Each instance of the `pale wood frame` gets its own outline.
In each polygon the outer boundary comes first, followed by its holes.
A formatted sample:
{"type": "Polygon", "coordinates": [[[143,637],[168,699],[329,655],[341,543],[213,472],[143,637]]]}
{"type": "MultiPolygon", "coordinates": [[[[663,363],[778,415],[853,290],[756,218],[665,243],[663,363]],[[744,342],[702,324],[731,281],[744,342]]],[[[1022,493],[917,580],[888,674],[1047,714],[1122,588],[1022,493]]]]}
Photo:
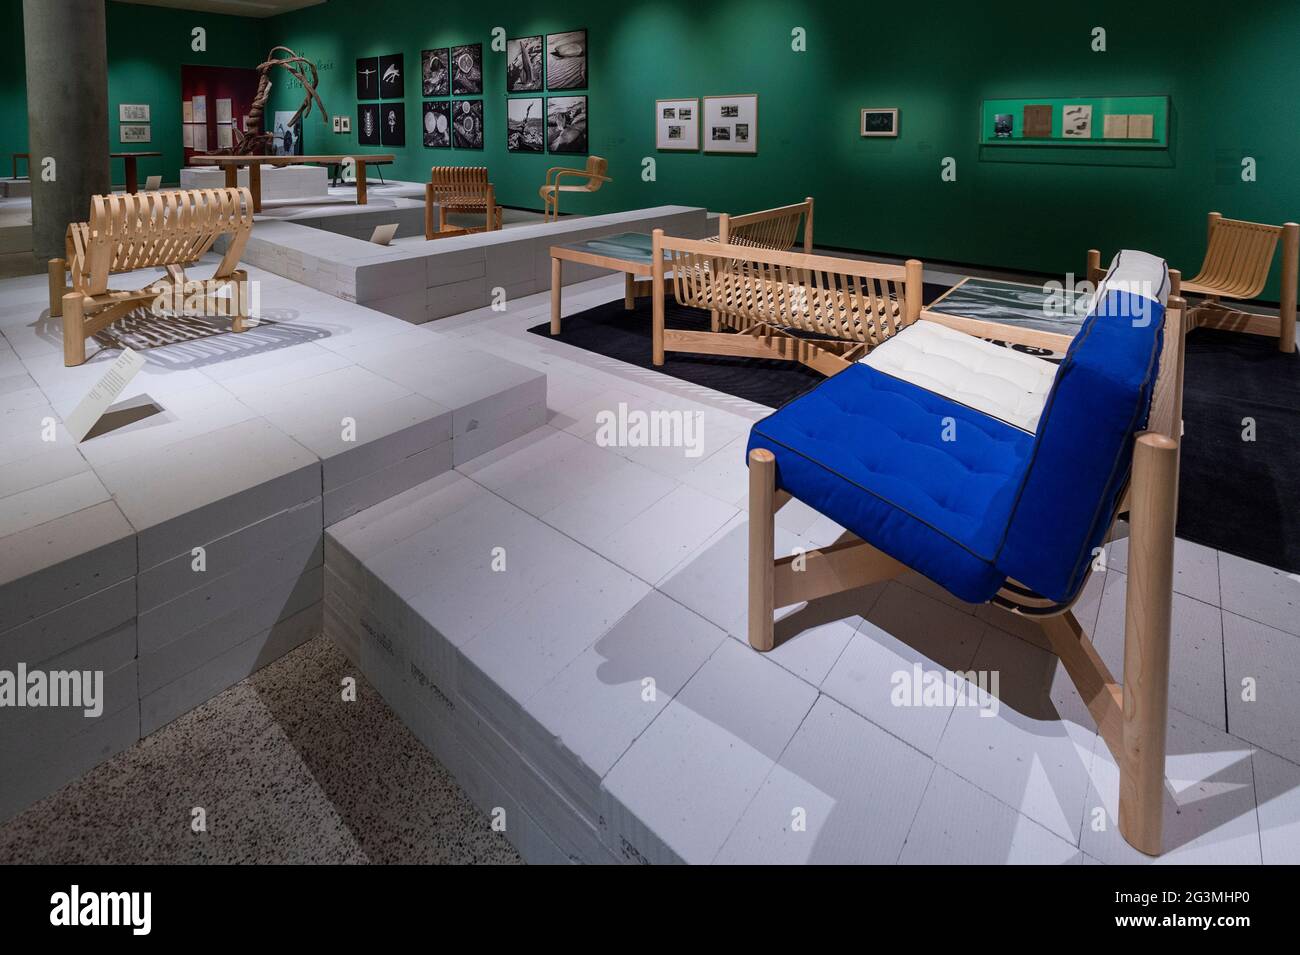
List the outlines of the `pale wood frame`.
{"type": "Polygon", "coordinates": [[[860,108],[859,131],[861,138],[897,138],[899,134],[899,108],[860,108]],[[891,132],[870,132],[865,130],[865,119],[867,113],[891,113],[893,120],[893,127],[891,132]]]}
{"type": "Polygon", "coordinates": [[[426,240],[457,235],[500,230],[502,226],[502,208],[496,203],[494,186],[489,180],[487,166],[432,166],[430,180],[425,186],[424,228],[426,240]],[[485,225],[481,228],[447,228],[446,219],[447,212],[480,213],[485,214],[485,225]],[[438,210],[435,223],[434,209],[435,205],[438,210]]]}
{"type": "MultiPolygon", "coordinates": [[[[1296,351],[1297,287],[1300,277],[1300,224],[1291,221],[1279,226],[1225,218],[1215,210],[1207,215],[1207,248],[1200,272],[1181,283],[1181,294],[1201,296],[1202,300],[1188,308],[1185,328],[1210,327],[1277,338],[1278,351],[1290,354],[1296,351]],[[1279,238],[1281,242],[1281,279],[1278,317],[1229,308],[1220,299],[1245,301],[1256,298],[1266,285],[1279,238]]],[[[1087,254],[1087,274],[1089,281],[1096,283],[1105,275],[1098,250],[1090,249],[1087,254]]]]}
{"type": "Polygon", "coordinates": [[[560,194],[566,192],[578,192],[593,193],[599,190],[603,183],[613,181],[606,174],[609,162],[603,157],[591,155],[583,168],[561,167],[551,167],[546,174],[544,185],[539,188],[539,196],[544,202],[544,222],[558,221],[559,211],[558,207],[560,194]],[[585,180],[582,185],[560,185],[561,179],[566,177],[585,180]]]}
{"type": "Polygon", "coordinates": [[[655,113],[655,133],[656,150],[674,152],[699,152],[701,148],[701,141],[700,134],[702,119],[701,99],[687,97],[674,99],[672,98],[656,100],[655,113]],[[661,121],[660,113],[664,104],[680,104],[690,102],[694,104],[695,146],[691,147],[683,146],[665,146],[659,144],[659,125],[661,121]]]}
{"type": "Polygon", "coordinates": [[[165,294],[182,300],[202,292],[205,315],[230,314],[233,332],[243,331],[248,317],[247,272],[236,269],[253,225],[252,199],[248,188],[163,191],[92,196],[89,221],[69,224],[65,241],[66,259],[54,258],[48,264],[50,316],[63,318],[65,366],[76,366],[86,361],[85,340],[165,294]],[[163,266],[168,275],[139,290],[118,291],[107,288],[110,274],[163,266]],[[184,267],[197,263],[223,234],[230,237],[224,254],[210,280],[189,280],[184,267]],[[217,298],[227,287],[231,290],[230,298],[217,298]]]}
{"type": "MultiPolygon", "coordinates": [[[[1012,611],[1035,621],[1078,689],[1120,769],[1119,828],[1127,842],[1148,855],[1159,855],[1162,845],[1174,539],[1177,508],[1179,444],[1181,420],[1185,301],[1175,296],[1168,301],[1160,371],[1147,430],[1135,437],[1134,463],[1127,502],[1130,523],[1129,572],[1127,581],[1123,683],[1116,681],[1069,607],[1038,607],[1023,601],[1012,611]]],[[[749,643],[762,653],[774,649],[774,610],[891,578],[909,569],[849,532],[831,546],[774,561],[776,512],[791,496],[776,486],[775,458],[767,449],[754,449],[749,456],[749,643]]],[[[998,339],[1020,344],[1020,328],[993,325],[998,339]]]]}
{"type": "Polygon", "coordinates": [[[703,153],[715,155],[756,155],[758,151],[759,103],[759,93],[708,95],[702,97],[701,108],[701,146],[703,153]],[[708,149],[709,138],[703,136],[703,130],[708,127],[705,121],[710,100],[735,100],[753,98],[754,104],[754,117],[752,122],[753,128],[750,139],[753,148],[746,150],[720,149],[708,149]]]}
{"type": "Polygon", "coordinates": [[[923,294],[922,263],[914,259],[895,265],[728,244],[715,239],[694,240],[665,236],[661,228],[652,232],[653,364],[662,367],[667,350],[798,361],[828,376],[841,372],[872,348],[919,318],[923,294]],[[664,328],[664,304],[668,283],[678,303],[711,311],[713,330],[705,333],[664,328]],[[794,330],[816,333],[824,337],[811,338],[790,334],[794,330]],[[723,324],[737,331],[717,331],[723,324]]]}

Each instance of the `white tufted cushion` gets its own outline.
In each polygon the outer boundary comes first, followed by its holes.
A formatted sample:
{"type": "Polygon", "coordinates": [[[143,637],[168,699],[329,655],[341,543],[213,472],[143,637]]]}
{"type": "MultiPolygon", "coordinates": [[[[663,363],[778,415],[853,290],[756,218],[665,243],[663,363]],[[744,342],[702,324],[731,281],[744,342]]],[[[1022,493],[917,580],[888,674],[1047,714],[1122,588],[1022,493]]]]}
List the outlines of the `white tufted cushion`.
{"type": "Polygon", "coordinates": [[[874,349],[859,361],[879,371],[957,402],[1031,433],[1036,431],[1044,404],[1053,384],[1057,366],[1033,356],[968,335],[932,321],[922,319],[874,349]]]}

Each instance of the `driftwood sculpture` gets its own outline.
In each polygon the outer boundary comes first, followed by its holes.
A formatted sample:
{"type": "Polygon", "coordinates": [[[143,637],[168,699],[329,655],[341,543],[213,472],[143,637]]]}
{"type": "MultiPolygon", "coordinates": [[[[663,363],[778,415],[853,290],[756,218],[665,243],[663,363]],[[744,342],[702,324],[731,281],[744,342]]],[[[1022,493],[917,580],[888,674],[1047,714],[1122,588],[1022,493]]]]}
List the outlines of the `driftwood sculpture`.
{"type": "Polygon", "coordinates": [[[267,155],[272,153],[274,132],[261,130],[263,113],[273,85],[270,78],[271,69],[278,66],[286,69],[300,82],[305,91],[304,100],[287,125],[291,128],[304,116],[311,113],[313,101],[318,105],[323,122],[328,127],[329,123],[327,111],[316,90],[318,83],[318,73],[313,63],[286,46],[276,46],[270,52],[266,61],[258,66],[259,79],[258,90],[249,113],[246,132],[234,131],[235,145],[216,154],[247,155],[267,155]]]}

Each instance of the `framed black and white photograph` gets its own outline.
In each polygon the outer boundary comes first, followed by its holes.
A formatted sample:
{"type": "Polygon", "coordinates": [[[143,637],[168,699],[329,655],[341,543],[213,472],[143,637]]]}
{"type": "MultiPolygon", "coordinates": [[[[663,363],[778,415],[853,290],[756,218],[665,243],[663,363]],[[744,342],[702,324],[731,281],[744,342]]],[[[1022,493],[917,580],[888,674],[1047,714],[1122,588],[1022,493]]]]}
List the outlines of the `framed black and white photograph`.
{"type": "Polygon", "coordinates": [[[404,55],[399,53],[379,57],[380,85],[380,94],[382,98],[401,98],[404,93],[404,55]]]}
{"type": "Polygon", "coordinates": [[[358,100],[371,100],[380,98],[380,82],[379,57],[369,57],[356,59],[356,83],[358,100]]]}
{"type": "Polygon", "coordinates": [[[1010,113],[1000,113],[995,115],[994,120],[994,136],[997,138],[1008,139],[1012,138],[1014,126],[1014,115],[1010,113]]]}
{"type": "Polygon", "coordinates": [[[548,90],[582,89],[587,87],[587,31],[586,29],[546,35],[546,77],[548,90]]]}
{"type": "Polygon", "coordinates": [[[513,98],[507,100],[507,150],[513,152],[525,152],[540,153],[544,151],[545,143],[546,122],[542,97],[536,98],[513,98]]]}
{"type": "Polygon", "coordinates": [[[753,154],[757,152],[758,130],[757,124],[758,94],[742,94],[731,96],[714,96],[704,97],[702,122],[704,135],[704,151],[712,153],[753,154]]]}
{"type": "Polygon", "coordinates": [[[428,101],[423,104],[423,146],[433,148],[448,148],[451,144],[451,124],[450,101],[428,101]]]}
{"type": "Polygon", "coordinates": [[[675,100],[656,100],[656,149],[663,150],[697,151],[699,147],[699,98],[675,100]]]}
{"type": "Polygon", "coordinates": [[[119,135],[121,143],[151,143],[151,126],[147,124],[120,124],[119,129],[119,135]]]}
{"type": "Polygon", "coordinates": [[[405,146],[404,103],[390,103],[380,103],[381,144],[388,146],[405,146]]]}
{"type": "Polygon", "coordinates": [[[536,36],[508,39],[506,51],[507,92],[518,92],[539,91],[543,89],[543,36],[536,36]]]}
{"type": "Polygon", "coordinates": [[[483,58],[482,43],[452,47],[451,55],[452,63],[452,94],[458,95],[483,93],[483,58]]]}
{"type": "Polygon", "coordinates": [[[588,129],[587,96],[553,96],[547,98],[547,148],[550,153],[571,153],[584,154],[588,152],[588,129]]]}
{"type": "Polygon", "coordinates": [[[482,100],[461,100],[452,102],[452,143],[455,148],[474,149],[484,149],[484,118],[482,100]]]}
{"type": "Polygon", "coordinates": [[[450,92],[450,50],[446,48],[426,50],[421,52],[422,93],[424,97],[437,96],[447,96],[450,92]]]}
{"type": "Polygon", "coordinates": [[[381,145],[380,122],[380,104],[358,104],[358,122],[357,126],[358,144],[363,145],[381,145]]]}
{"type": "Polygon", "coordinates": [[[864,137],[898,137],[898,108],[862,108],[860,114],[860,135],[864,137]]]}
{"type": "Polygon", "coordinates": [[[119,104],[119,121],[123,123],[149,123],[151,119],[150,104],[119,104]]]}

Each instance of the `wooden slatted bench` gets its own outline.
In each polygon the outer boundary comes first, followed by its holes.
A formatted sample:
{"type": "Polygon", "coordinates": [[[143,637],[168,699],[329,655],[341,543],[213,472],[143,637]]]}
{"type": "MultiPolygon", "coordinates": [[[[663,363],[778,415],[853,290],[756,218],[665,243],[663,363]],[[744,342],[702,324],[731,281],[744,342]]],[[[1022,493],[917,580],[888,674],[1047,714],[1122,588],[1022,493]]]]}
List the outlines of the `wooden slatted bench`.
{"type": "Polygon", "coordinates": [[[827,375],[834,375],[920,317],[923,292],[923,264],[917,259],[894,265],[727,244],[714,240],[692,240],[665,236],[661,229],[653,232],[653,363],[663,365],[666,350],[799,361],[827,375]],[[670,285],[679,304],[707,310],[738,330],[701,332],[664,328],[664,300],[670,285]]]}
{"type": "Polygon", "coordinates": [[[86,361],[85,340],[145,306],[155,315],[166,302],[166,310],[187,315],[200,300],[202,316],[230,315],[234,332],[243,331],[248,312],[246,271],[236,269],[253,225],[252,200],[248,188],[226,188],[93,196],[88,223],[70,223],[65,239],[66,259],[54,259],[49,262],[50,316],[63,318],[65,366],[75,366],[86,361]],[[165,268],[168,276],[138,290],[119,291],[108,288],[109,275],[158,267],[165,268]],[[211,279],[190,280],[184,269],[198,262],[222,235],[230,236],[229,244],[211,279]],[[228,289],[229,297],[219,297],[228,289]]]}

